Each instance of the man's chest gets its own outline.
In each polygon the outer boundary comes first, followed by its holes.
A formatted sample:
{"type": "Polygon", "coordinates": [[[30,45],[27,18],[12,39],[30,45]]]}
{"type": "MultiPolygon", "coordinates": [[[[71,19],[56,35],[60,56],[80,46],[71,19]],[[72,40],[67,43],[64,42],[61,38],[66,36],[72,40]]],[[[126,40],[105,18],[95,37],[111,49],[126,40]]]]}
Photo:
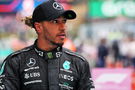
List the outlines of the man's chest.
{"type": "Polygon", "coordinates": [[[68,59],[64,59],[64,60],[61,58],[57,59],[45,60],[41,58],[35,57],[28,57],[30,58],[26,58],[20,68],[21,68],[20,73],[20,77],[22,81],[23,87],[28,88],[33,88],[30,86],[37,86],[34,88],[40,88],[42,90],[41,88],[46,88],[45,90],[48,88],[50,88],[50,90],[74,90],[76,87],[77,81],[78,83],[78,77],[79,79],[78,73],[76,67],[72,61],[73,60],[68,59]]]}

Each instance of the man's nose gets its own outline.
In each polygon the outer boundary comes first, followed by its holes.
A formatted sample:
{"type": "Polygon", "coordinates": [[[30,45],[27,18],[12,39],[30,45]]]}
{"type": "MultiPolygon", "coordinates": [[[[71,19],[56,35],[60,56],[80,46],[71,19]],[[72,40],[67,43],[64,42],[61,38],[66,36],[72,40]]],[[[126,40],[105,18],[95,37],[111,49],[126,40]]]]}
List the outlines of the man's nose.
{"type": "Polygon", "coordinates": [[[66,23],[61,23],[60,26],[60,30],[64,30],[65,31],[67,27],[65,24],[66,23]]]}

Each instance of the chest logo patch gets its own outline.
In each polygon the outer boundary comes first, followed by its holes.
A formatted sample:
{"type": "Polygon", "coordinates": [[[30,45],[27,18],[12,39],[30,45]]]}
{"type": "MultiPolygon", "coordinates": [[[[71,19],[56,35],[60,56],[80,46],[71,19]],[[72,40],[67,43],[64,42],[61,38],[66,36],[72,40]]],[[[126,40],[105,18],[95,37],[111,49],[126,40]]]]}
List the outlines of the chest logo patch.
{"type": "Polygon", "coordinates": [[[28,63],[27,64],[28,67],[32,67],[36,64],[36,60],[34,58],[30,58],[28,63]]]}
{"type": "Polygon", "coordinates": [[[70,68],[70,66],[71,62],[67,61],[66,60],[63,64],[63,68],[67,70],[71,69],[70,68]]]}

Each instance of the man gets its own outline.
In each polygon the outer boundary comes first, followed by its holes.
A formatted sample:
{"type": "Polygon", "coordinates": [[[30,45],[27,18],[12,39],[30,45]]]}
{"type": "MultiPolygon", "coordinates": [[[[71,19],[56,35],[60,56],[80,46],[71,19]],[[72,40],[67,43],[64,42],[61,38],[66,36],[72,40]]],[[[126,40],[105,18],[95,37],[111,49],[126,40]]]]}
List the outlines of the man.
{"type": "Polygon", "coordinates": [[[32,46],[26,48],[16,52],[8,56],[4,61],[2,65],[0,73],[1,83],[1,88],[4,90],[91,90],[91,88],[94,88],[90,73],[88,62],[81,56],[68,50],[64,48],[62,48],[62,46],[66,37],[66,20],[68,19],[72,19],[76,18],[76,15],[74,11],[70,10],[65,11],[61,5],[57,2],[53,0],[51,0],[43,3],[36,7],[33,13],[31,22],[33,27],[36,31],[38,36],[38,38],[32,46]]]}

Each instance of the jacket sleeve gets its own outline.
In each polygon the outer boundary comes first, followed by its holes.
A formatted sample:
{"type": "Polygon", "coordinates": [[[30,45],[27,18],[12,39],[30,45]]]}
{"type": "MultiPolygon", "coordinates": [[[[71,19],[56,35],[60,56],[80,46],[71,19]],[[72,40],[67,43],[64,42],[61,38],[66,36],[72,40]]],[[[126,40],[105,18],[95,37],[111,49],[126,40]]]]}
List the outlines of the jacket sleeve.
{"type": "Polygon", "coordinates": [[[87,61],[86,61],[82,63],[81,62],[81,67],[80,71],[81,69],[81,73],[80,77],[78,90],[94,90],[95,87],[94,86],[93,81],[91,76],[90,69],[89,65],[87,61]]]}
{"type": "Polygon", "coordinates": [[[17,57],[8,57],[3,63],[1,67],[0,74],[0,78],[1,82],[0,83],[0,88],[1,86],[0,90],[20,90],[20,86],[18,85],[20,85],[19,78],[19,65],[18,61],[17,63],[18,59],[17,57]]]}

